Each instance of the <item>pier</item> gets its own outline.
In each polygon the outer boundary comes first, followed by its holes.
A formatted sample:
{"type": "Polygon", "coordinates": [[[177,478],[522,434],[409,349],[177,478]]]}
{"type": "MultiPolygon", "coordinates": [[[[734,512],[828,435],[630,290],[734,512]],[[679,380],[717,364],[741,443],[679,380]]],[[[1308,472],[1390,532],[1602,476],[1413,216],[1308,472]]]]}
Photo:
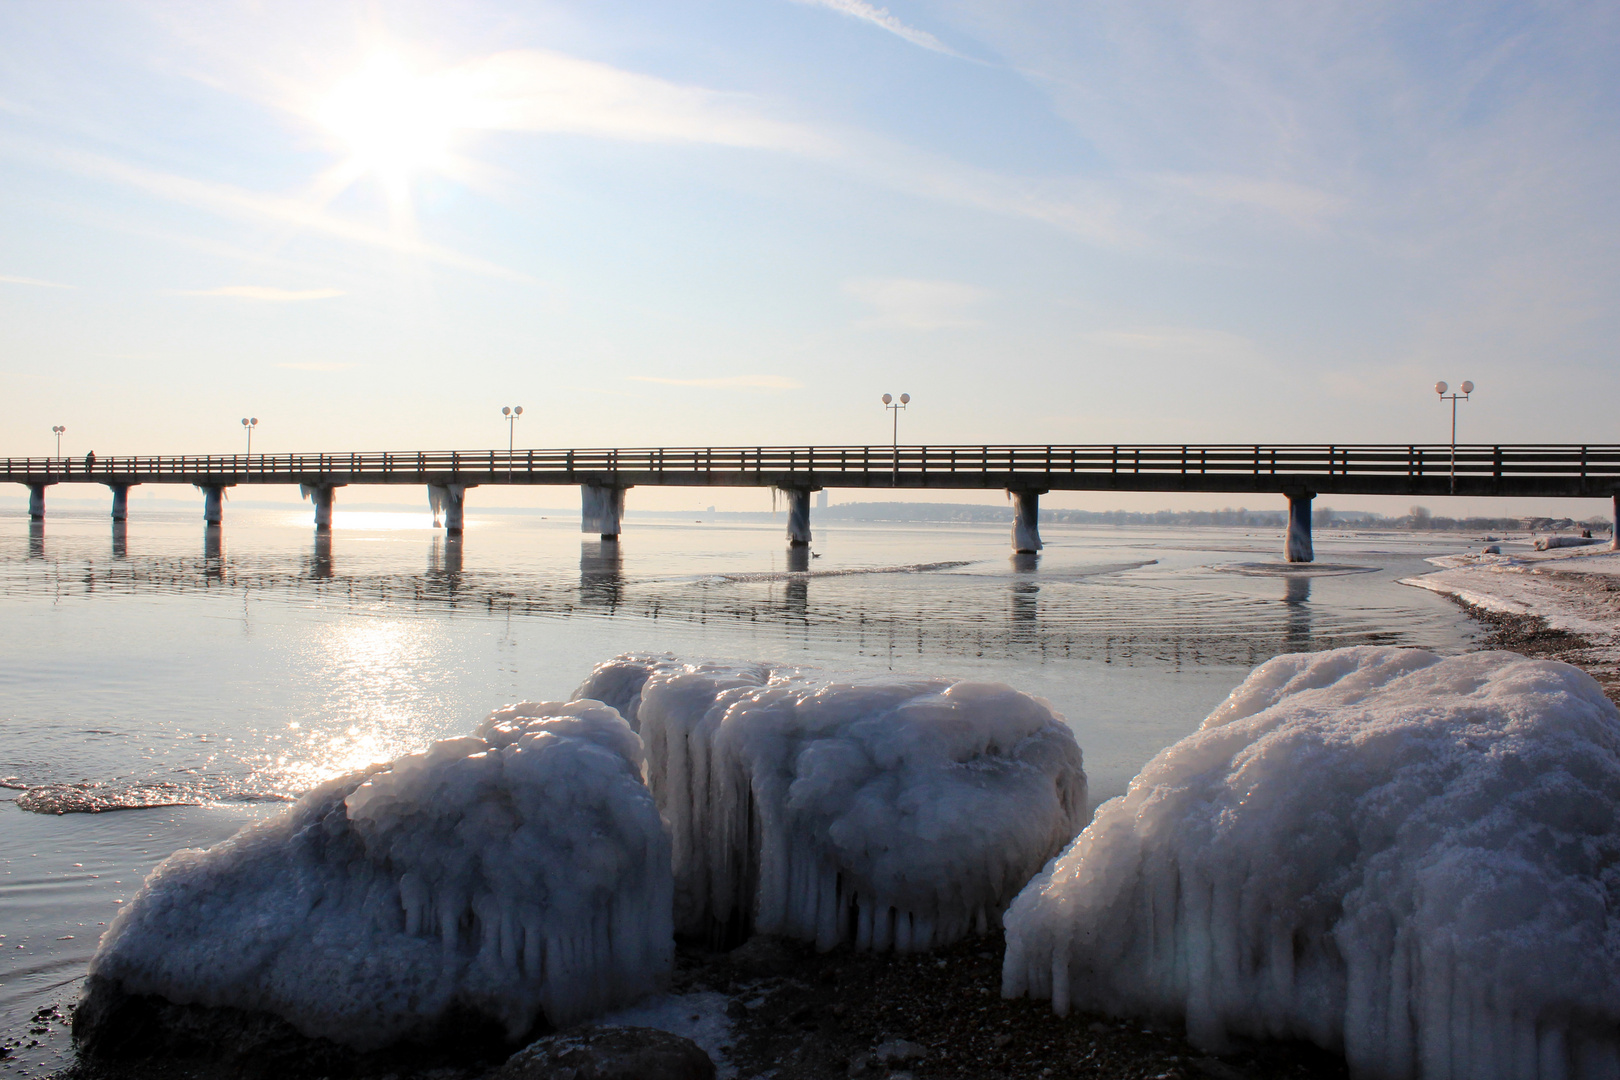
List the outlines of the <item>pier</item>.
{"type": "Polygon", "coordinates": [[[355,485],[417,485],[426,488],[436,522],[452,534],[461,532],[468,490],[488,486],[578,486],[582,493],[582,531],[612,540],[619,535],[628,489],[651,486],[775,488],[788,500],[788,544],[801,548],[811,543],[811,493],[825,489],[1006,490],[1014,502],[1013,550],[1024,554],[1039,551],[1039,496],[1052,491],[1182,492],[1278,495],[1289,501],[1285,556],[1294,563],[1313,560],[1310,502],[1318,495],[1352,495],[1604,498],[1620,520],[1620,444],[1074,445],[1004,445],[539,449],[504,451],[409,451],[290,454],[6,458],[0,479],[29,486],[31,518],[44,519],[47,487],[68,483],[103,484],[112,492],[112,519],[126,521],[129,487],[144,484],[192,484],[204,493],[204,522],[221,525],[225,489],[250,485],[296,485],[313,504],[316,529],[330,529],[337,488],[355,485]]]}

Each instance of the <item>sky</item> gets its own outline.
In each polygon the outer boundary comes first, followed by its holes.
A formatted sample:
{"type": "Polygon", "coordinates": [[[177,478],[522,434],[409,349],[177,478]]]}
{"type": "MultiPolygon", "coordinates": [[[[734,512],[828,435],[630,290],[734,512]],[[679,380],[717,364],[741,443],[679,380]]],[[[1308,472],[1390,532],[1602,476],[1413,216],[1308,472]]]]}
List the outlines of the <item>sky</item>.
{"type": "MultiPolygon", "coordinates": [[[[797,0],[118,3],[0,0],[0,444],[10,456],[51,454],[62,423],[64,453],[209,453],[243,448],[242,416],[258,416],[255,452],[504,447],[503,405],[524,405],[518,446],[863,444],[891,437],[880,394],[910,392],[903,443],[1446,442],[1451,418],[1433,382],[1478,384],[1458,413],[1463,442],[1620,442],[1617,288],[1620,284],[1620,4],[1555,2],[1090,2],[797,0]]],[[[767,493],[634,492],[632,507],[755,506],[767,493]]],[[[1062,495],[1048,501],[1091,508],[1229,505],[1240,499],[1062,495]]],[[[1436,512],[1505,512],[1507,501],[1437,504],[1436,512]]],[[[488,491],[490,503],[537,497],[488,491]]]]}

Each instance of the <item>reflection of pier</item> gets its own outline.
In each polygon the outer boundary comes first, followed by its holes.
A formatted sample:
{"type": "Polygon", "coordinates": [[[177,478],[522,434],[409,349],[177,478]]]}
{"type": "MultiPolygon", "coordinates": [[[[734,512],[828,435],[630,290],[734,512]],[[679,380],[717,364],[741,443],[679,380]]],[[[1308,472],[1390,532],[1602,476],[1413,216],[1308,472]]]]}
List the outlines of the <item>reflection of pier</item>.
{"type": "Polygon", "coordinates": [[[624,581],[622,571],[622,557],[618,540],[599,540],[581,543],[579,593],[580,604],[587,606],[606,608],[611,613],[619,607],[624,597],[624,581]]]}
{"type": "Polygon", "coordinates": [[[342,573],[342,533],[318,535],[306,553],[277,557],[228,551],[219,529],[209,529],[194,555],[61,562],[44,558],[43,524],[33,523],[29,557],[11,564],[0,580],[0,596],[26,594],[58,597],[80,593],[232,593],[371,610],[381,603],[395,610],[561,618],[586,612],[628,619],[671,619],[747,631],[789,625],[802,640],[838,640],[869,656],[930,653],[966,657],[1009,655],[1102,660],[1113,663],[1254,665],[1280,652],[1354,644],[1399,644],[1404,638],[1368,618],[1312,612],[1307,575],[1286,575],[1283,605],[1225,593],[1190,594],[1144,618],[1142,606],[1157,594],[1098,580],[1045,580],[1036,556],[1015,556],[1008,574],[959,574],[959,563],[894,568],[885,603],[872,604],[872,571],[813,573],[808,551],[788,552],[787,572],[640,581],[625,575],[619,543],[589,540],[582,543],[578,576],[499,574],[464,569],[465,538],[439,535],[427,542],[425,566],[415,573],[342,573]]]}
{"type": "Polygon", "coordinates": [[[1284,601],[1288,614],[1285,638],[1289,652],[1312,651],[1311,640],[1312,620],[1310,606],[1311,578],[1309,574],[1290,574],[1285,579],[1285,592],[1284,601]]]}
{"type": "Polygon", "coordinates": [[[1040,586],[1034,576],[1038,570],[1039,556],[1031,553],[1015,553],[1011,560],[1014,577],[1010,590],[1010,618],[1014,640],[1033,641],[1036,636],[1038,614],[1040,586]]]}
{"type": "Polygon", "coordinates": [[[795,547],[810,544],[810,494],[825,489],[1005,489],[1014,501],[1013,548],[1026,554],[1040,551],[1039,496],[1053,490],[1188,492],[1283,495],[1290,505],[1285,554],[1290,562],[1312,562],[1311,503],[1317,494],[1610,498],[1620,521],[1620,445],[1149,445],[740,447],[351,453],[105,457],[82,463],[62,458],[10,458],[0,461],[0,478],[29,486],[31,518],[44,519],[46,487],[61,483],[103,484],[112,492],[114,520],[125,519],[129,486],[158,483],[194,485],[204,493],[204,521],[221,524],[225,490],[238,485],[293,484],[313,503],[316,529],[330,530],[337,488],[360,484],[408,484],[426,487],[435,518],[451,535],[462,532],[466,491],[479,486],[578,485],[582,494],[582,529],[608,540],[619,537],[627,490],[638,486],[771,487],[788,501],[788,541],[795,547]]]}
{"type": "Polygon", "coordinates": [[[317,529],[308,565],[309,576],[313,579],[331,579],[334,574],[334,568],[332,550],[332,536],[329,529],[317,529]]]}

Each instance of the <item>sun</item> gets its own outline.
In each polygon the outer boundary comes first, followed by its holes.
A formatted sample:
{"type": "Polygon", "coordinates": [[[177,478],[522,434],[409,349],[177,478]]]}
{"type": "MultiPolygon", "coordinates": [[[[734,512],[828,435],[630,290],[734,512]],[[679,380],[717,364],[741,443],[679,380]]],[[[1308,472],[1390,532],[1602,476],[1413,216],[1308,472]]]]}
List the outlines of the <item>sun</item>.
{"type": "Polygon", "coordinates": [[[350,155],[342,170],[351,181],[367,174],[378,180],[397,201],[407,197],[411,178],[425,172],[451,172],[454,167],[452,143],[458,128],[456,103],[443,80],[414,71],[399,54],[383,51],[374,53],[360,69],[337,84],[319,105],[316,118],[344,143],[350,155]]]}

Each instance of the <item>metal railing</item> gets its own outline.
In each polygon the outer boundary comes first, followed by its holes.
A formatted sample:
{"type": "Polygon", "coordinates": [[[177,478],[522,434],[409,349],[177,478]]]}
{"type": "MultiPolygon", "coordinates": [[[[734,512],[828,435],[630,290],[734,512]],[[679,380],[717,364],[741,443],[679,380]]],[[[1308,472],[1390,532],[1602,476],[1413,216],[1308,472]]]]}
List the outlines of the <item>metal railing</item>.
{"type": "Polygon", "coordinates": [[[1041,474],[1383,476],[1567,477],[1620,476],[1620,444],[1457,445],[1437,444],[1255,445],[1016,445],[640,448],[361,452],[308,454],[152,455],[98,457],[93,460],[51,457],[7,458],[0,467],[0,480],[116,481],[124,477],[174,480],[236,478],[294,483],[326,475],[360,482],[409,482],[420,477],[471,474],[560,482],[579,474],[649,473],[724,474],[746,481],[747,475],[816,474],[1041,474]]]}

